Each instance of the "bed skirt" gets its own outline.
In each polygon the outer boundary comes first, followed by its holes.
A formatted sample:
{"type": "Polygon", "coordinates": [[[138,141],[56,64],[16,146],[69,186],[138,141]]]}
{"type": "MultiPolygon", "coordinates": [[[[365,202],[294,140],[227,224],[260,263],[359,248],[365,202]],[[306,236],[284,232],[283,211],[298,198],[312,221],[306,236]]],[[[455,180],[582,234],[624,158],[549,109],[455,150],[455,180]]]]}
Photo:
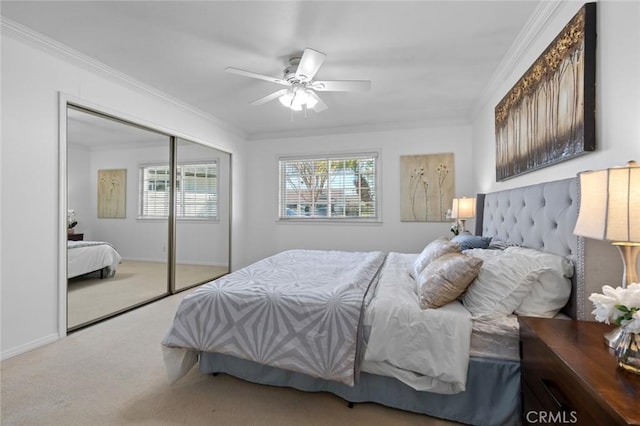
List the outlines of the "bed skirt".
{"type": "Polygon", "coordinates": [[[465,391],[457,394],[448,395],[417,391],[393,378],[362,372],[355,387],[350,387],[340,383],[318,379],[299,373],[291,372],[226,355],[214,353],[203,353],[200,357],[200,371],[205,374],[216,373],[224,373],[254,383],[288,387],[309,392],[330,392],[350,402],[374,402],[390,407],[473,425],[519,425],[521,416],[520,391],[520,362],[516,361],[471,357],[465,391]]]}

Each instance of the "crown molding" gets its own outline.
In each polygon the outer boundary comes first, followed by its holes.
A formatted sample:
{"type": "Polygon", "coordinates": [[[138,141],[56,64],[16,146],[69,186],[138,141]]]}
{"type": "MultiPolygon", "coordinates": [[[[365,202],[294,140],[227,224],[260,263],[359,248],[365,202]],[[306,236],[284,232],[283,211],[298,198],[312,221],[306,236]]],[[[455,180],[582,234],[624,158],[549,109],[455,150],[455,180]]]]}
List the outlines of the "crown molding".
{"type": "Polygon", "coordinates": [[[3,36],[6,35],[27,43],[41,50],[73,63],[85,69],[99,74],[142,93],[153,96],[212,122],[222,130],[240,137],[246,140],[247,136],[246,132],[234,127],[214,116],[138,80],[82,53],[1,15],[0,17],[1,31],[3,36]]]}
{"type": "Polygon", "coordinates": [[[489,81],[481,95],[471,111],[471,117],[476,116],[480,109],[491,100],[492,96],[503,82],[509,77],[513,70],[522,59],[523,55],[527,53],[532,44],[540,35],[546,27],[549,21],[563,5],[571,0],[552,0],[550,1],[541,1],[525,25],[512,44],[489,81]]]}
{"type": "Polygon", "coordinates": [[[361,134],[392,131],[429,128],[459,126],[470,126],[471,122],[463,117],[459,119],[423,120],[415,121],[380,123],[364,123],[360,125],[328,127],[324,128],[289,130],[285,131],[263,132],[250,133],[247,139],[251,141],[281,139],[300,138],[332,135],[353,134],[361,134]]]}

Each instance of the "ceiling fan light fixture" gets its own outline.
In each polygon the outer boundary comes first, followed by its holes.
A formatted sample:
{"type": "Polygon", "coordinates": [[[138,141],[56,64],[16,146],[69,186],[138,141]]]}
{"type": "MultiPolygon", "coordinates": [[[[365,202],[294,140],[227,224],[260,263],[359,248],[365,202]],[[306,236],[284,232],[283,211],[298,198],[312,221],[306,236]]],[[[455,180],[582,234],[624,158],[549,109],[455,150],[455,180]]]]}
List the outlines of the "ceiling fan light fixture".
{"type": "Polygon", "coordinates": [[[318,102],[317,99],[312,96],[309,89],[306,89],[302,94],[304,95],[306,107],[309,108],[314,108],[318,102]]]}
{"type": "Polygon", "coordinates": [[[309,89],[297,88],[292,89],[286,92],[286,93],[279,97],[279,100],[282,105],[294,111],[301,111],[305,105],[308,110],[314,108],[318,101],[314,97],[309,94],[309,89]]]}
{"type": "Polygon", "coordinates": [[[290,90],[286,92],[286,93],[279,97],[279,100],[282,105],[288,108],[295,109],[293,100],[294,101],[295,96],[294,91],[290,90]]]}
{"type": "Polygon", "coordinates": [[[316,91],[329,92],[364,92],[370,89],[371,84],[370,80],[339,80],[317,81],[313,79],[327,56],[323,53],[306,47],[301,56],[291,57],[289,66],[285,68],[283,78],[278,78],[228,66],[226,71],[231,73],[267,81],[288,87],[278,90],[250,103],[252,105],[261,105],[276,99],[284,106],[293,111],[306,111],[310,108],[316,112],[322,112],[328,108],[327,104],[317,95],[316,91]]]}

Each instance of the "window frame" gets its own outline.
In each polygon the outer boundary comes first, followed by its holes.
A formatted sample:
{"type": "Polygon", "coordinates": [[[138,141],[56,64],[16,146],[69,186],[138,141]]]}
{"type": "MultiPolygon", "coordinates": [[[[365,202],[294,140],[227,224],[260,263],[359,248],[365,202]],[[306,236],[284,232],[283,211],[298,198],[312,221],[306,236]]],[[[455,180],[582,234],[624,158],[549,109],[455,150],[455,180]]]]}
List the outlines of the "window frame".
{"type": "Polygon", "coordinates": [[[378,224],[382,223],[382,213],[381,208],[382,204],[381,183],[382,180],[381,153],[378,149],[373,151],[360,151],[336,152],[321,154],[315,154],[281,155],[276,159],[277,177],[277,190],[276,221],[280,223],[323,223],[378,224]],[[284,202],[283,169],[282,163],[288,161],[300,161],[361,160],[364,159],[373,159],[374,161],[374,216],[318,216],[299,216],[301,215],[289,216],[282,213],[286,211],[282,204],[284,202]]]}
{"type": "MultiPolygon", "coordinates": [[[[219,211],[220,206],[219,193],[219,183],[220,163],[219,158],[212,158],[200,160],[188,160],[177,162],[175,167],[182,172],[182,166],[191,166],[215,164],[216,170],[215,203],[215,216],[185,216],[178,213],[180,206],[176,205],[175,214],[177,221],[185,221],[183,222],[198,221],[219,222],[220,218],[219,211]]],[[[137,220],[147,220],[151,221],[160,220],[167,220],[170,215],[156,216],[143,214],[144,204],[144,194],[145,184],[144,173],[145,169],[153,167],[166,167],[171,170],[170,163],[165,161],[158,161],[154,162],[138,163],[138,190],[137,195],[138,199],[137,216],[137,220]]],[[[170,177],[170,183],[176,180],[171,175],[170,177]]],[[[178,204],[178,194],[176,194],[176,204],[178,204]]],[[[181,190],[185,188],[181,185],[181,190]]]]}

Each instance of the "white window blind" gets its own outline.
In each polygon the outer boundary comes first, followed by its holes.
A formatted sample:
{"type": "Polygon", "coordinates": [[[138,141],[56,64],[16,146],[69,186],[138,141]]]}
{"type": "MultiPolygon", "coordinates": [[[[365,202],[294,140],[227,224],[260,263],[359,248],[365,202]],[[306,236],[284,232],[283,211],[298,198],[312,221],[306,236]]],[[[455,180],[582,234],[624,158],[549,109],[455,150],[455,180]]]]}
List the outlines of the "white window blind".
{"type": "Polygon", "coordinates": [[[376,219],[378,215],[376,191],[377,171],[377,154],[368,153],[339,156],[330,156],[322,158],[283,158],[279,159],[280,179],[280,192],[279,215],[280,219],[376,219]]]}
{"type": "MultiPolygon", "coordinates": [[[[177,218],[192,218],[217,219],[218,208],[217,179],[217,161],[202,163],[186,163],[177,165],[176,176],[176,206],[175,210],[177,218]]],[[[140,174],[141,180],[139,202],[139,217],[144,218],[167,218],[169,213],[171,177],[168,164],[160,165],[144,165],[140,167],[140,174]]]]}

